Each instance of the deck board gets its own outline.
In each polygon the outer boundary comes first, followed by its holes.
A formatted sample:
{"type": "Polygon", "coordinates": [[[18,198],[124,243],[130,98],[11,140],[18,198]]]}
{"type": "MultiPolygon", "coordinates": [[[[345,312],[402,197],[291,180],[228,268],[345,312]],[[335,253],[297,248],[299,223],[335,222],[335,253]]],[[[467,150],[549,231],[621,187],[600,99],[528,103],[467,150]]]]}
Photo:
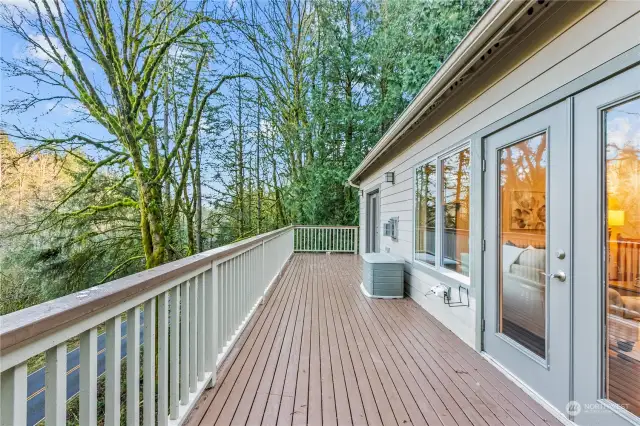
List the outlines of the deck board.
{"type": "Polygon", "coordinates": [[[278,282],[259,308],[219,370],[217,384],[204,393],[185,424],[192,425],[441,425],[535,426],[562,424],[476,352],[410,299],[394,300],[368,299],[360,292],[361,272],[359,257],[353,255],[295,254],[278,282]]]}

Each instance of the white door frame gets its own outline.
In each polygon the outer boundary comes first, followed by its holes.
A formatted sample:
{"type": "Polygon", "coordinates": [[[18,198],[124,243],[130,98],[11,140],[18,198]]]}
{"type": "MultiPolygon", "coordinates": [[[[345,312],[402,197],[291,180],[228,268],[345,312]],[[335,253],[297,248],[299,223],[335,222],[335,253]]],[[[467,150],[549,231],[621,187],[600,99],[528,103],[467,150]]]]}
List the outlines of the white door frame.
{"type": "Polygon", "coordinates": [[[380,192],[381,186],[379,185],[369,189],[365,194],[365,209],[366,215],[365,219],[366,223],[365,228],[365,252],[367,253],[379,251],[380,247],[380,224],[381,196],[380,192]],[[371,212],[371,199],[376,196],[376,210],[375,225],[372,221],[371,212]],[[375,233],[375,237],[372,239],[372,233],[375,233]],[[373,224],[373,229],[371,228],[373,224]]]}

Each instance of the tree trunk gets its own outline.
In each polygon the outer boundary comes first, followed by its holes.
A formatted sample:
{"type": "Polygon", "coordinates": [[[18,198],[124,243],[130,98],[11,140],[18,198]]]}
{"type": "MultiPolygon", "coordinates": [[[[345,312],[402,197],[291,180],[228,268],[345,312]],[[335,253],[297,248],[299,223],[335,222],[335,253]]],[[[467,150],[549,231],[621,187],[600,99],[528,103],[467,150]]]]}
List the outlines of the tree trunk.
{"type": "Polygon", "coordinates": [[[141,217],[141,227],[142,239],[147,269],[157,266],[164,263],[166,255],[166,238],[164,225],[162,215],[162,193],[160,184],[146,182],[144,178],[138,173],[137,178],[140,195],[139,206],[141,217]]]}
{"type": "Polygon", "coordinates": [[[196,140],[195,165],[195,192],[194,194],[196,206],[195,217],[195,242],[196,252],[200,252],[203,250],[201,232],[202,234],[202,205],[201,182],[201,155],[200,151],[201,147],[199,135],[196,140]]]}

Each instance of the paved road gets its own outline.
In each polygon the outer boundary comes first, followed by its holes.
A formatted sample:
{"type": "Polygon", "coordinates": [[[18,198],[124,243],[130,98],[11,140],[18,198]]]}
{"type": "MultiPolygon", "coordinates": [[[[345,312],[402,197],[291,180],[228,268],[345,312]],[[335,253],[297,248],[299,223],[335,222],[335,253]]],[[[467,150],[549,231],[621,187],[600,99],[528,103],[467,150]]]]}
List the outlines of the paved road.
{"type": "MultiPolygon", "coordinates": [[[[27,425],[32,426],[43,420],[45,415],[45,369],[44,367],[30,374],[27,379],[27,391],[28,395],[27,410],[27,425]]],[[[77,348],[67,353],[67,399],[70,399],[79,393],[80,350],[77,348]]],[[[105,349],[106,335],[103,333],[98,336],[97,374],[99,378],[105,371],[105,349]]],[[[125,359],[127,351],[127,346],[126,331],[127,333],[126,320],[121,323],[121,333],[122,337],[121,346],[121,357],[125,359]]],[[[140,342],[142,343],[143,339],[143,312],[141,312],[140,342]]]]}

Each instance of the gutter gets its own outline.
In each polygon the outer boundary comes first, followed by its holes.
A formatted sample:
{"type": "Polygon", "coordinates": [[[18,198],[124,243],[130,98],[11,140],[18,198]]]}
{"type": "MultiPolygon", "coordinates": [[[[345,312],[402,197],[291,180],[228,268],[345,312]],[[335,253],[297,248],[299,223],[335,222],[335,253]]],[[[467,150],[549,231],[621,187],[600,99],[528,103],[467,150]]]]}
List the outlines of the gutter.
{"type": "Polygon", "coordinates": [[[360,188],[355,182],[376,160],[399,140],[403,133],[422,117],[426,111],[440,96],[461,73],[465,69],[465,65],[471,65],[484,52],[483,48],[489,40],[495,38],[496,34],[505,32],[511,25],[505,25],[520,11],[525,10],[533,1],[525,2],[510,0],[496,0],[488,9],[480,19],[468,33],[438,70],[425,85],[414,99],[384,134],[378,142],[365,157],[360,164],[348,178],[348,184],[357,188],[360,188]]]}

